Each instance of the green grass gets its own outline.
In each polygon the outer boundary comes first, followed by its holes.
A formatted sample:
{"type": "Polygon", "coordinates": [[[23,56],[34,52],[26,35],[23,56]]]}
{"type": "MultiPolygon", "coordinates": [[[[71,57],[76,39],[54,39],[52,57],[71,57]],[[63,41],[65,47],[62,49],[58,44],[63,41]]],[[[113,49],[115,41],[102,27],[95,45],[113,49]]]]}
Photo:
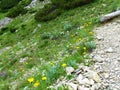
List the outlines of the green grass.
{"type": "MultiPolygon", "coordinates": [[[[46,90],[46,86],[47,87],[53,84],[56,80],[62,76],[66,76],[65,67],[62,67],[63,64],[74,67],[76,70],[78,64],[82,62],[87,58],[89,61],[89,54],[91,50],[95,48],[94,37],[94,32],[93,30],[95,25],[99,25],[99,18],[104,14],[109,13],[116,10],[120,5],[119,0],[114,0],[116,1],[110,0],[109,1],[103,0],[99,0],[95,2],[81,7],[80,7],[64,12],[62,15],[51,21],[43,23],[44,22],[40,23],[39,23],[34,20],[34,15],[30,14],[29,13],[22,16],[17,17],[9,24],[5,27],[11,28],[4,32],[4,34],[0,35],[0,49],[4,49],[6,47],[12,47],[8,50],[3,50],[5,51],[0,54],[0,72],[5,71],[7,72],[7,76],[3,78],[2,76],[0,79],[0,88],[3,90],[9,90],[7,89],[13,90],[15,89],[22,90],[26,88],[26,90],[46,90]],[[36,88],[34,87],[34,83],[38,80],[41,84],[36,88]],[[34,82],[30,83],[26,80],[31,77],[34,78],[34,82]],[[42,77],[47,77],[47,79],[42,81],[42,77]],[[14,28],[15,32],[11,32],[14,28]],[[41,28],[39,25],[41,24],[41,28]]],[[[3,16],[5,15],[0,13],[0,18],[1,18],[5,17],[3,16]]],[[[87,65],[91,64],[90,60],[89,63],[85,63],[85,65],[87,65]]],[[[63,89],[58,89],[61,90],[63,89]]]]}
{"type": "Polygon", "coordinates": [[[0,12],[0,20],[4,18],[6,14],[7,13],[4,13],[0,12]]]}

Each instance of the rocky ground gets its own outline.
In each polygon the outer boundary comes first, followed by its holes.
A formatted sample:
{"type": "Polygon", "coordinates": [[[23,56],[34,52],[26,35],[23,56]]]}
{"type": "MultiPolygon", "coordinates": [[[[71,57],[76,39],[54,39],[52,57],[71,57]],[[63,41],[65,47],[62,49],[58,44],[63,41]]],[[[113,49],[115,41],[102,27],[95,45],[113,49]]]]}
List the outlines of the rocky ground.
{"type": "Polygon", "coordinates": [[[75,74],[75,78],[74,78],[71,80],[66,80],[66,78],[65,77],[63,81],[58,80],[57,85],[55,83],[54,87],[58,87],[64,84],[68,86],[70,90],[120,90],[120,17],[117,18],[112,21],[107,22],[109,23],[104,24],[101,26],[95,29],[95,35],[96,39],[97,47],[91,54],[91,60],[93,60],[95,62],[93,66],[92,64],[90,67],[82,65],[82,64],[79,65],[79,69],[75,70],[71,67],[66,67],[66,70],[67,74],[75,74]]]}

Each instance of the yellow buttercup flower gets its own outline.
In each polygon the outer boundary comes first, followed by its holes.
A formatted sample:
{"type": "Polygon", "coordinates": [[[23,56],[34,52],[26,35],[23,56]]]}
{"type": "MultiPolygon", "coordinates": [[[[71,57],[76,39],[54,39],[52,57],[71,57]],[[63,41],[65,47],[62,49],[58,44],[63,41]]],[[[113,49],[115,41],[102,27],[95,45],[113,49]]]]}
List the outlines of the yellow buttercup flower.
{"type": "Polygon", "coordinates": [[[34,78],[29,78],[28,81],[29,82],[31,83],[34,82],[34,78]]]}
{"type": "Polygon", "coordinates": [[[76,49],[79,49],[81,47],[77,46],[76,49]]]}
{"type": "Polygon", "coordinates": [[[44,81],[47,80],[47,77],[42,77],[43,82],[44,81]]]}
{"type": "Polygon", "coordinates": [[[28,64],[28,62],[24,63],[27,64],[28,64]]]}
{"type": "Polygon", "coordinates": [[[83,47],[84,50],[86,50],[86,47],[83,47]]]}
{"type": "Polygon", "coordinates": [[[30,58],[31,61],[33,58],[30,58]]]}
{"type": "Polygon", "coordinates": [[[54,62],[50,62],[50,65],[54,65],[54,62]]]}
{"type": "Polygon", "coordinates": [[[92,22],[88,22],[89,25],[93,23],[92,22]]]}
{"type": "Polygon", "coordinates": [[[86,55],[86,52],[83,52],[83,55],[86,55]]]}
{"type": "Polygon", "coordinates": [[[34,83],[34,87],[38,87],[40,85],[39,81],[37,81],[34,83]]]}
{"type": "Polygon", "coordinates": [[[81,41],[83,39],[79,38],[78,41],[81,41]]]}
{"type": "Polygon", "coordinates": [[[89,32],[89,35],[93,35],[93,32],[89,32]]]}
{"type": "Polygon", "coordinates": [[[66,67],[68,65],[64,63],[63,62],[62,67],[66,67]]]}

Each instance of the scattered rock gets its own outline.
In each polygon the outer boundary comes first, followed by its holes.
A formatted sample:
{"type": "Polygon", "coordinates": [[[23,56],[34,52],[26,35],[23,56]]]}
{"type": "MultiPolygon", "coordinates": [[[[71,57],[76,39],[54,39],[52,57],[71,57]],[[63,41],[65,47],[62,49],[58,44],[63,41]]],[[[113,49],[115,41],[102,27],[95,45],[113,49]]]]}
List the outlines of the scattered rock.
{"type": "Polygon", "coordinates": [[[102,81],[101,80],[97,72],[93,71],[89,71],[86,76],[91,79],[92,79],[96,82],[98,83],[102,81]]]}
{"type": "Polygon", "coordinates": [[[113,49],[114,48],[110,47],[106,50],[106,53],[113,53],[113,49]]]}
{"type": "Polygon", "coordinates": [[[77,78],[75,79],[79,82],[81,82],[82,79],[83,81],[83,75],[79,74],[77,78]]]}
{"type": "Polygon", "coordinates": [[[100,62],[100,63],[104,61],[104,58],[100,57],[100,55],[95,55],[94,57],[95,61],[100,62]]]}
{"type": "Polygon", "coordinates": [[[96,38],[99,40],[103,40],[104,38],[101,36],[99,34],[96,38]]]}
{"type": "Polygon", "coordinates": [[[83,86],[79,86],[78,89],[79,90],[91,90],[88,88],[83,86]]]}
{"type": "Polygon", "coordinates": [[[66,67],[66,71],[67,75],[70,75],[74,70],[74,68],[72,67],[66,67]]]}
{"type": "Polygon", "coordinates": [[[118,60],[116,61],[120,62],[120,57],[116,59],[118,60]]]}
{"type": "Polygon", "coordinates": [[[2,28],[12,21],[12,19],[7,17],[3,18],[5,19],[0,20],[0,28],[2,28]]]}
{"type": "Polygon", "coordinates": [[[24,63],[30,58],[26,57],[25,58],[21,58],[19,62],[24,63]]]}
{"type": "Polygon", "coordinates": [[[104,77],[104,78],[108,78],[109,76],[109,74],[107,73],[103,73],[104,77]]]}
{"type": "Polygon", "coordinates": [[[4,71],[0,73],[0,78],[6,79],[5,78],[7,77],[7,73],[8,72],[4,71]]]}
{"type": "Polygon", "coordinates": [[[78,87],[77,84],[71,83],[67,83],[68,89],[71,90],[77,90],[78,87]]]}

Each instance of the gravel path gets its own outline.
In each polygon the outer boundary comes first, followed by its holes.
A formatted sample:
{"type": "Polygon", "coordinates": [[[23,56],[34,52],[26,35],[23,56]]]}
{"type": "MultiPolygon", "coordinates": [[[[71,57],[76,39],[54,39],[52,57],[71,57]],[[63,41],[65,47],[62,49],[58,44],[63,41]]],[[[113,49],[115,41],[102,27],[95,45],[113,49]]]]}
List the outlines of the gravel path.
{"type": "Polygon", "coordinates": [[[107,23],[95,29],[95,33],[97,48],[92,52],[90,56],[91,56],[91,60],[95,61],[95,64],[90,66],[91,67],[85,66],[82,64],[80,64],[78,69],[76,70],[75,71],[73,67],[66,67],[66,71],[68,75],[74,74],[75,76],[76,77],[71,80],[67,80],[65,77],[63,81],[59,80],[58,79],[57,83],[52,86],[54,88],[56,88],[63,85],[63,84],[68,86],[69,90],[120,90],[120,17],[119,17],[115,19],[114,20],[107,23]]]}
{"type": "Polygon", "coordinates": [[[93,58],[96,62],[94,66],[92,67],[98,72],[102,79],[102,83],[103,82],[109,86],[110,87],[106,90],[120,90],[120,17],[119,17],[114,20],[96,29],[95,32],[97,46],[96,50],[92,53],[93,58]]]}

